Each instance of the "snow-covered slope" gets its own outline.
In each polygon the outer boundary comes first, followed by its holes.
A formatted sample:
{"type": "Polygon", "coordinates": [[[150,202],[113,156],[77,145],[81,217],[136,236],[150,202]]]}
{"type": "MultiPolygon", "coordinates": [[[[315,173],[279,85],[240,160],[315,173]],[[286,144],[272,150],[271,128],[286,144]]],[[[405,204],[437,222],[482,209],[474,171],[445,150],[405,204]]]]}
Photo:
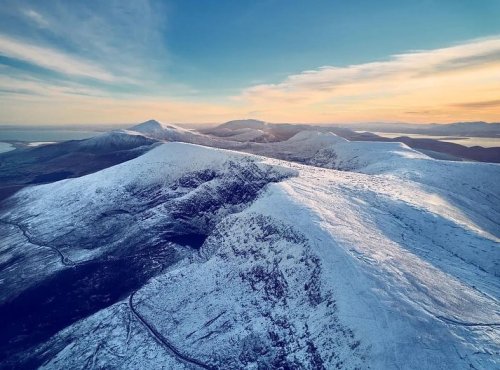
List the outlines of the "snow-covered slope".
{"type": "Polygon", "coordinates": [[[170,124],[165,124],[155,120],[150,120],[129,128],[130,131],[134,131],[144,135],[144,136],[157,139],[171,141],[184,141],[197,135],[186,129],[170,124]]]}
{"type": "Polygon", "coordinates": [[[219,138],[206,135],[177,126],[171,124],[167,124],[154,120],[150,120],[132,127],[127,131],[135,135],[139,134],[147,138],[162,142],[182,142],[226,149],[238,149],[243,147],[243,144],[236,141],[219,138]]]}
{"type": "Polygon", "coordinates": [[[400,143],[368,142],[359,142],[349,141],[330,132],[306,131],[301,131],[286,141],[270,143],[249,143],[243,150],[252,153],[287,160],[324,167],[345,170],[357,170],[370,164],[379,163],[392,164],[394,159],[398,157],[419,158],[428,158],[428,157],[400,143]]]}
{"type": "Polygon", "coordinates": [[[112,150],[123,150],[135,148],[145,145],[150,145],[156,142],[156,140],[144,136],[137,132],[129,130],[117,130],[100,134],[94,137],[76,142],[78,146],[78,149],[83,149],[96,151],[103,150],[109,151],[112,150]]]}
{"type": "Polygon", "coordinates": [[[487,369],[499,366],[500,331],[499,237],[499,165],[435,161],[402,145],[349,142],[334,135],[307,132],[281,143],[254,144],[248,148],[268,155],[324,167],[319,167],[182,143],[166,143],[137,158],[87,176],[24,189],[13,196],[0,214],[2,243],[0,253],[3,308],[0,313],[5,337],[23,344],[9,353],[9,364],[27,361],[52,369],[93,367],[112,368],[362,368],[476,368],[487,369]],[[70,302],[99,302],[79,316],[63,317],[64,325],[51,327],[49,336],[28,319],[20,329],[11,322],[16,308],[29,301],[25,317],[42,312],[72,307],[70,302]],[[51,289],[74,279],[63,295],[50,296],[51,289]],[[120,281],[141,271],[141,280],[125,286],[120,281]],[[120,260],[123,273],[107,279],[120,260]],[[27,342],[24,330],[32,329],[31,336],[42,339],[27,342]],[[201,236],[200,249],[194,248],[196,236],[201,236]]]}
{"type": "Polygon", "coordinates": [[[267,133],[259,129],[244,128],[244,129],[235,130],[231,130],[231,135],[225,136],[226,139],[243,142],[252,141],[267,140],[267,133]]]}
{"type": "Polygon", "coordinates": [[[243,119],[241,120],[235,120],[229,121],[218,126],[217,128],[228,129],[234,130],[243,129],[247,128],[260,130],[265,128],[267,125],[267,123],[263,121],[252,119],[243,119]]]}
{"type": "Polygon", "coordinates": [[[7,210],[2,213],[1,219],[10,223],[13,237],[25,239],[18,229],[30,229],[31,241],[43,247],[24,250],[6,244],[1,258],[12,268],[17,266],[28,271],[22,274],[13,274],[8,271],[0,271],[5,286],[10,288],[0,292],[0,300],[8,298],[10,294],[37,281],[61,266],[59,257],[63,256],[71,264],[80,264],[124,248],[123,243],[130,249],[138,240],[145,244],[144,237],[155,240],[168,239],[168,235],[196,233],[203,234],[224,215],[238,210],[255,197],[263,186],[272,181],[277,181],[290,174],[290,170],[261,164],[254,158],[244,154],[179,143],[171,143],[158,147],[135,159],[87,176],[24,189],[9,200],[7,210]],[[53,255],[52,261],[29,272],[30,266],[17,257],[33,254],[40,258],[53,255]]]}
{"type": "Polygon", "coordinates": [[[500,183],[500,168],[499,164],[443,161],[433,159],[400,143],[382,142],[362,142],[348,141],[333,134],[310,131],[304,131],[283,142],[265,144],[253,143],[243,150],[253,153],[326,168],[362,173],[377,176],[372,179],[382,176],[400,179],[409,183],[416,183],[444,201],[439,200],[432,196],[428,196],[429,204],[435,203],[434,207],[446,207],[451,204],[459,210],[454,217],[459,220],[464,218],[460,214],[467,214],[470,225],[500,238],[500,229],[498,225],[500,218],[500,202],[498,196],[498,183],[500,183]]]}
{"type": "Polygon", "coordinates": [[[214,128],[209,128],[200,131],[208,134],[212,137],[219,137],[228,140],[240,142],[270,142],[279,140],[273,132],[274,125],[258,120],[249,119],[245,120],[235,120],[224,123],[214,128]]]}

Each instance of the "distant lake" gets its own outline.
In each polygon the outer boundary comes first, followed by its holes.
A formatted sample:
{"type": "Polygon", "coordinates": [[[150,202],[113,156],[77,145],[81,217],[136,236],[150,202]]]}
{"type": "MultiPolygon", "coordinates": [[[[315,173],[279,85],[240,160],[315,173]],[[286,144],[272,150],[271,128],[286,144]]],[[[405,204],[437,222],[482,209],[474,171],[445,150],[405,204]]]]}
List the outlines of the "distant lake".
{"type": "MultiPolygon", "coordinates": [[[[500,147],[500,138],[474,137],[460,137],[452,136],[454,137],[440,136],[427,135],[419,134],[401,133],[395,132],[384,132],[368,131],[381,137],[394,138],[404,136],[417,139],[432,139],[441,141],[446,142],[454,143],[469,147],[476,146],[481,146],[486,148],[491,147],[500,147]]],[[[364,131],[356,131],[359,132],[367,132],[363,130],[364,131]]]]}
{"type": "Polygon", "coordinates": [[[86,130],[75,130],[53,129],[21,129],[1,128],[0,126],[0,141],[10,140],[34,142],[53,142],[71,140],[77,140],[89,138],[97,135],[101,132],[86,130]]]}

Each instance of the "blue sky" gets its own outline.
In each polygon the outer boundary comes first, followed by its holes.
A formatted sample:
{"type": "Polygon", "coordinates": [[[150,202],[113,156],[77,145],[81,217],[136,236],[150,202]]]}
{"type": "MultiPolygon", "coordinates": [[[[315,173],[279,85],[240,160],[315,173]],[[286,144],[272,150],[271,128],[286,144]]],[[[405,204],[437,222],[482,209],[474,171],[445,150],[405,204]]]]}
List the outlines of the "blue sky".
{"type": "Polygon", "coordinates": [[[325,65],[341,66],[372,61],[413,49],[430,49],[445,46],[456,42],[500,33],[500,1],[448,0],[433,0],[405,1],[399,0],[313,1],[200,1],[187,0],[175,2],[165,39],[175,63],[173,69],[177,75],[199,86],[214,88],[221,85],[230,88],[241,88],[255,81],[275,82],[291,74],[325,65]]]}
{"type": "MultiPolygon", "coordinates": [[[[348,89],[343,78],[332,78],[332,71],[350,74],[354,69],[368,75],[365,68],[380,68],[374,63],[392,61],[392,66],[383,66],[390,78],[402,79],[398,55],[412,55],[415,66],[405,66],[406,70],[447,70],[463,53],[477,70],[475,84],[473,76],[462,73],[463,83],[473,82],[474,91],[466,101],[446,101],[446,106],[473,105],[482,106],[484,112],[472,111],[470,119],[493,119],[491,109],[499,99],[498,90],[484,82],[481,76],[499,60],[500,52],[497,48],[500,32],[500,0],[435,0],[405,1],[400,0],[304,1],[277,0],[259,1],[192,0],[166,1],[127,0],[119,1],[0,1],[0,122],[38,123],[111,122],[154,116],[164,120],[211,122],[244,115],[273,120],[325,122],[378,120],[399,121],[441,121],[470,118],[462,113],[455,116],[443,115],[444,108],[425,101],[415,107],[398,98],[399,109],[391,109],[380,98],[395,96],[395,89],[378,90],[381,85],[360,81],[371,91],[348,89]],[[433,53],[459,46],[464,49],[448,49],[454,54],[437,66],[418,64],[419,52],[433,60],[433,53]],[[307,83],[308,90],[295,95],[299,88],[289,81],[300,81],[311,74],[325,79],[315,85],[307,83]],[[403,113],[412,110],[432,113],[406,117],[403,113]],[[353,108],[364,102],[367,108],[356,116],[353,108]],[[296,115],[289,114],[285,101],[294,106],[296,115]],[[302,96],[306,97],[300,110],[296,106],[302,96]],[[278,99],[272,106],[269,99],[278,99]],[[342,87],[345,92],[335,94],[342,87]]],[[[458,84],[457,76],[445,82],[440,74],[434,81],[442,81],[438,87],[443,91],[458,84]]],[[[429,86],[429,81],[416,81],[413,74],[407,74],[408,86],[429,86]]],[[[414,92],[420,100],[426,94],[414,92]]],[[[353,79],[360,80],[359,72],[353,79]]]]}

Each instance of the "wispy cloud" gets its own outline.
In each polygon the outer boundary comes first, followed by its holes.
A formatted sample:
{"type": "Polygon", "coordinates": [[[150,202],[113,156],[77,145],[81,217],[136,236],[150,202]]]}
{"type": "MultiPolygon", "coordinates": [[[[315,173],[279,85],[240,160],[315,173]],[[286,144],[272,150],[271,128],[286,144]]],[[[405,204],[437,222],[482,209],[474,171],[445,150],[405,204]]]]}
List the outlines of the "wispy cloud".
{"type": "MultiPolygon", "coordinates": [[[[496,101],[500,94],[500,36],[491,39],[475,40],[450,47],[432,50],[414,51],[393,56],[387,60],[341,67],[326,66],[292,75],[280,83],[255,85],[243,91],[235,100],[271,111],[277,116],[284,111],[290,112],[301,119],[307,117],[329,116],[331,120],[351,120],[404,119],[407,112],[427,112],[424,119],[429,120],[429,112],[442,112],[434,116],[438,120],[445,120],[460,110],[464,112],[473,105],[462,104],[463,101],[496,101]]],[[[475,108],[491,108],[492,104],[476,105],[475,108]]]]}
{"type": "MultiPolygon", "coordinates": [[[[165,48],[162,41],[165,16],[160,4],[146,0],[121,0],[73,2],[58,0],[43,2],[28,0],[18,0],[0,8],[0,55],[10,59],[25,62],[16,64],[18,71],[26,76],[32,76],[43,79],[43,69],[55,72],[67,80],[81,83],[87,79],[90,87],[94,84],[93,80],[106,84],[114,91],[131,89],[134,84],[137,90],[159,90],[163,87],[172,88],[164,69],[167,62],[165,48]],[[1,25],[3,21],[13,26],[7,28],[1,25]]],[[[45,83],[50,84],[52,76],[47,73],[45,83]]],[[[11,65],[16,63],[7,61],[11,65]]]]}
{"type": "Polygon", "coordinates": [[[11,95],[10,98],[19,98],[18,95],[42,97],[56,99],[61,99],[67,96],[75,95],[99,97],[110,97],[111,95],[104,90],[87,86],[86,85],[67,81],[61,81],[57,82],[53,81],[48,82],[37,78],[26,76],[0,76],[0,90],[11,95]]]}
{"type": "Polygon", "coordinates": [[[226,121],[245,114],[240,108],[223,102],[199,102],[178,100],[166,97],[128,97],[118,98],[114,96],[106,96],[98,97],[94,95],[70,94],[66,91],[59,93],[53,91],[55,95],[42,95],[24,94],[18,90],[15,95],[10,93],[6,96],[0,96],[0,122],[12,124],[30,124],[45,123],[65,125],[75,123],[127,123],[140,122],[152,117],[160,120],[174,122],[215,122],[226,121]]]}
{"type": "Polygon", "coordinates": [[[29,19],[35,23],[38,27],[43,28],[47,28],[49,27],[49,23],[46,18],[39,13],[32,9],[23,9],[23,14],[29,19]]]}
{"type": "Polygon", "coordinates": [[[0,55],[11,58],[20,60],[57,72],[69,75],[84,77],[109,82],[119,81],[119,78],[101,67],[75,56],[70,55],[54,49],[39,46],[11,38],[5,35],[0,35],[0,55]]]}
{"type": "Polygon", "coordinates": [[[500,99],[500,37],[471,41],[440,49],[412,51],[391,56],[385,60],[342,66],[324,66],[293,74],[278,83],[262,83],[266,78],[252,79],[256,82],[235,96],[210,96],[206,91],[196,92],[170,75],[170,63],[182,61],[170,56],[167,49],[169,12],[162,2],[143,0],[63,1],[12,0],[0,9],[0,57],[0,121],[8,122],[74,122],[131,121],[153,116],[164,120],[202,122],[252,116],[270,121],[335,122],[388,120],[417,122],[463,120],[500,120],[500,113],[495,103],[500,99]]]}
{"type": "Polygon", "coordinates": [[[491,108],[489,107],[496,108],[500,108],[500,99],[496,100],[478,101],[472,102],[468,102],[456,104],[452,105],[455,107],[470,109],[474,109],[491,108]]]}

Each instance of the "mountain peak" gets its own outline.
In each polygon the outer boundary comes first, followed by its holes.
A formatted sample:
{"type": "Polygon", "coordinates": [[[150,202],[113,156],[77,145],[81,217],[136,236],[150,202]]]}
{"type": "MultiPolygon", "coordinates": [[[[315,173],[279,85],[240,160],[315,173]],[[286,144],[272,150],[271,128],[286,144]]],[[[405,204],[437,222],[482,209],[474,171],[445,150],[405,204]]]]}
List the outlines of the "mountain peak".
{"type": "Polygon", "coordinates": [[[144,122],[136,125],[130,128],[130,130],[131,130],[144,133],[151,132],[159,131],[163,129],[163,126],[159,121],[152,119],[149,120],[144,122]]]}
{"type": "Polygon", "coordinates": [[[266,122],[254,119],[243,119],[241,120],[235,120],[229,121],[220,125],[219,127],[222,128],[238,129],[245,128],[260,129],[264,128],[267,124],[266,122]]]}

